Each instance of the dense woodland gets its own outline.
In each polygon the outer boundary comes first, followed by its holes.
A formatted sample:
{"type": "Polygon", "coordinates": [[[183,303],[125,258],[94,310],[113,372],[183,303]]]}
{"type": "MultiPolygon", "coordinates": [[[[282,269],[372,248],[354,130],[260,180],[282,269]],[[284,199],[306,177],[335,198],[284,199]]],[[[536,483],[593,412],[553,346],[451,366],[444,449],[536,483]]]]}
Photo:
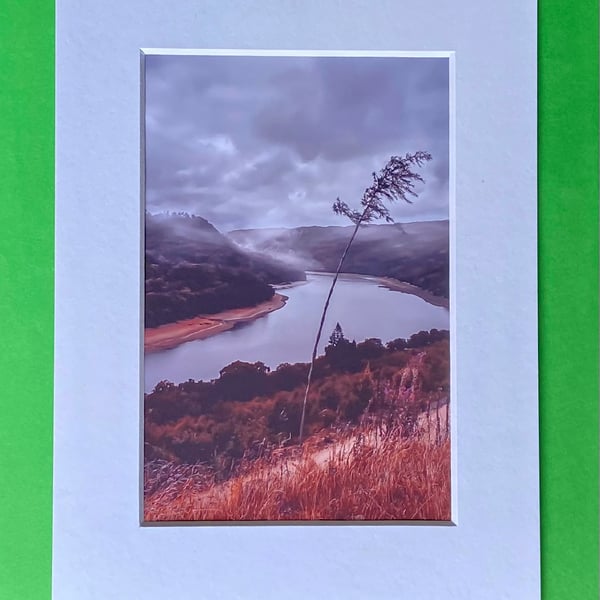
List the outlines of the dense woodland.
{"type": "MultiPolygon", "coordinates": [[[[145,327],[153,327],[203,314],[213,314],[227,309],[251,306],[272,298],[274,292],[273,285],[306,279],[305,270],[334,271],[350,234],[349,227],[305,227],[281,230],[243,230],[224,235],[203,218],[182,213],[146,214],[145,249],[145,327]]],[[[363,226],[345,261],[344,272],[393,277],[447,298],[449,284],[448,221],[437,222],[363,226]]]]}
{"type": "Polygon", "coordinates": [[[271,298],[275,294],[271,284],[283,283],[305,279],[305,273],[261,254],[244,251],[224,236],[205,219],[183,213],[153,215],[146,213],[145,243],[145,327],[153,327],[203,314],[213,314],[227,309],[252,306],[271,298]]]}
{"type": "MultiPolygon", "coordinates": [[[[449,288],[449,226],[447,220],[399,224],[373,224],[363,225],[352,246],[344,263],[343,272],[393,278],[410,283],[441,297],[448,298],[449,288]]],[[[340,226],[320,227],[315,226],[284,229],[239,230],[228,233],[229,237],[241,245],[278,256],[306,270],[332,272],[336,270],[339,259],[351,234],[351,227],[340,226]]]]}
{"type": "MultiPolygon", "coordinates": [[[[296,444],[308,364],[282,364],[272,371],[261,362],[251,364],[238,361],[223,368],[218,378],[209,382],[191,380],[177,385],[168,381],[159,382],[151,394],[145,394],[145,461],[161,459],[174,463],[189,464],[202,463],[212,469],[218,478],[231,475],[242,459],[252,459],[266,445],[273,447],[296,444]]],[[[414,417],[424,410],[428,402],[438,401],[449,394],[449,335],[447,331],[420,332],[407,339],[397,339],[385,345],[378,339],[369,339],[359,343],[345,339],[341,328],[336,328],[330,338],[325,354],[317,359],[306,423],[306,435],[331,427],[358,422],[367,413],[386,411],[391,414],[392,404],[411,411],[414,417]],[[408,363],[417,365],[419,382],[406,381],[408,363]],[[412,402],[403,404],[399,395],[409,390],[413,393],[412,402]]],[[[404,415],[402,423],[410,425],[412,415],[404,415]]],[[[409,379],[417,376],[412,370],[409,379]]]]}

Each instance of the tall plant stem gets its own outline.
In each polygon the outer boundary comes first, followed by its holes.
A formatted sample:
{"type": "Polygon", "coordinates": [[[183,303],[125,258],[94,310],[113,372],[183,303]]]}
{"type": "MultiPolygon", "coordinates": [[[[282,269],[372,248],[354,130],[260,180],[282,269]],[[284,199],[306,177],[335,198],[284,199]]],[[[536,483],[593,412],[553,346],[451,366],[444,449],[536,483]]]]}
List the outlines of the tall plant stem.
{"type": "Polygon", "coordinates": [[[355,238],[364,217],[367,211],[367,207],[357,221],[351,237],[341,257],[324,305],[319,326],[314,345],[307,380],[303,403],[299,433],[299,443],[302,444],[307,401],[310,389],[315,362],[324,324],[332,295],[340,273],[350,248],[355,238]]]}

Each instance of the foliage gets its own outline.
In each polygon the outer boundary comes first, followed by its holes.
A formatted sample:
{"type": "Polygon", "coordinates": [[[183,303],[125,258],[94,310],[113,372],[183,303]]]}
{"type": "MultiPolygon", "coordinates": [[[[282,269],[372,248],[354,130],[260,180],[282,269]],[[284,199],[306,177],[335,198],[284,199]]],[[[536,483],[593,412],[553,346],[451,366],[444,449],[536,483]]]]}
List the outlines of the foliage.
{"type": "Polygon", "coordinates": [[[415,183],[424,181],[420,174],[412,169],[421,166],[432,158],[428,152],[419,151],[413,154],[407,154],[403,157],[393,156],[379,173],[372,172],[373,183],[365,191],[360,203],[362,208],[358,210],[349,209],[348,204],[337,198],[333,206],[333,211],[337,214],[345,216],[356,225],[364,224],[383,219],[389,223],[393,222],[389,209],[384,201],[392,202],[401,200],[412,204],[411,196],[416,198],[418,194],[414,191],[415,183]]]}
{"type": "MultiPolygon", "coordinates": [[[[360,235],[356,237],[345,259],[342,272],[394,278],[414,285],[441,297],[448,298],[449,288],[449,221],[428,221],[428,222],[361,225],[360,235]]],[[[293,256],[306,270],[334,272],[350,236],[353,226],[331,226],[325,227],[309,226],[279,230],[247,230],[231,232],[229,236],[240,243],[253,246],[258,250],[275,254],[293,256]]]]}
{"type": "Polygon", "coordinates": [[[415,435],[407,438],[399,428],[394,428],[379,437],[373,424],[352,429],[325,447],[306,443],[297,454],[286,448],[280,456],[270,455],[253,460],[235,476],[224,482],[215,481],[211,472],[197,467],[158,460],[146,465],[144,515],[146,521],[247,520],[425,520],[450,521],[450,444],[448,439],[437,445],[425,438],[415,435]]]}
{"type": "MultiPolygon", "coordinates": [[[[302,411],[304,384],[308,370],[308,364],[283,364],[273,370],[258,362],[253,364],[237,361],[222,369],[218,378],[210,382],[188,381],[177,385],[164,381],[159,383],[151,393],[144,396],[145,460],[163,459],[186,464],[204,463],[222,478],[231,475],[243,459],[259,455],[267,448],[292,445],[298,442],[298,424],[302,411]]],[[[385,346],[378,339],[370,339],[358,344],[345,339],[340,327],[341,337],[327,347],[325,354],[316,360],[314,372],[313,402],[307,407],[306,420],[307,435],[332,427],[358,422],[367,414],[388,413],[405,400],[399,397],[402,390],[414,382],[405,375],[408,371],[420,380],[412,401],[415,411],[424,410],[429,402],[449,395],[449,354],[448,331],[419,332],[407,340],[397,340],[385,346]]]]}
{"type": "Polygon", "coordinates": [[[182,213],[174,214],[151,215],[147,213],[145,237],[145,327],[153,327],[203,314],[212,314],[229,309],[256,305],[273,297],[274,291],[270,284],[287,282],[306,279],[304,272],[291,268],[263,255],[245,252],[219,232],[203,218],[182,213]]]}

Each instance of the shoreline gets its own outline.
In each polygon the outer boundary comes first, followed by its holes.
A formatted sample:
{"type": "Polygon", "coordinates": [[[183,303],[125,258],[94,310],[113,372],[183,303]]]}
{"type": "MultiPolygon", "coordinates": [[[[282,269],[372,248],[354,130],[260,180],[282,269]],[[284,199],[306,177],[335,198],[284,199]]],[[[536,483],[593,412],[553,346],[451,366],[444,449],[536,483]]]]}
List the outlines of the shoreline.
{"type": "Polygon", "coordinates": [[[439,296],[412,284],[389,277],[379,277],[375,278],[381,283],[381,286],[393,291],[397,291],[417,296],[424,300],[428,303],[443,308],[449,309],[449,299],[439,296]]]}
{"type": "MultiPolygon", "coordinates": [[[[289,297],[276,291],[272,298],[255,306],[232,309],[209,315],[200,315],[193,318],[165,324],[154,328],[145,328],[144,333],[144,353],[152,353],[172,349],[184,343],[207,338],[232,329],[238,324],[251,322],[285,306],[289,297]]],[[[355,273],[340,273],[343,278],[354,278],[367,279],[377,282],[380,286],[389,290],[414,295],[435,306],[449,309],[449,299],[439,296],[412,284],[389,277],[381,277],[372,275],[355,273]]],[[[280,290],[308,283],[306,281],[282,285],[276,289],[280,290]]],[[[322,271],[307,271],[307,274],[330,276],[335,274],[322,271]]]]}
{"type": "Polygon", "coordinates": [[[234,328],[237,324],[253,321],[285,306],[289,297],[276,292],[271,299],[251,307],[231,309],[210,315],[200,315],[193,318],[165,324],[158,327],[144,329],[144,353],[150,353],[171,349],[190,341],[204,339],[234,328]]]}
{"type": "MultiPolygon", "coordinates": [[[[414,295],[435,306],[449,309],[449,299],[435,294],[417,286],[391,277],[386,277],[366,274],[354,273],[347,273],[343,272],[339,275],[348,279],[356,278],[367,279],[374,281],[379,282],[380,286],[386,288],[391,291],[396,291],[409,294],[414,295]]],[[[336,273],[321,271],[307,271],[308,274],[334,276],[336,273]]]]}

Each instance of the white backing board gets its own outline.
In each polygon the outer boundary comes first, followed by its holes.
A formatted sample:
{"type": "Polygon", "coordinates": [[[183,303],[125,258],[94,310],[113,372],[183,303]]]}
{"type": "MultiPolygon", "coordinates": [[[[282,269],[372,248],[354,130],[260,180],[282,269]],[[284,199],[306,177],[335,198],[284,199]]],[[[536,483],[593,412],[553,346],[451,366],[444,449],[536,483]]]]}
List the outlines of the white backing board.
{"type": "Polygon", "coordinates": [[[57,122],[55,430],[54,483],[54,597],[58,599],[117,598],[457,598],[539,598],[539,510],[538,506],[536,216],[536,3],[511,1],[495,6],[468,1],[458,5],[432,0],[413,5],[383,0],[376,2],[195,2],[109,1],[95,4],[57,3],[57,122]],[[455,263],[452,298],[455,309],[455,457],[456,526],[398,525],[139,527],[140,260],[140,48],[200,48],[322,50],[454,51],[456,64],[456,152],[455,263]]]}

